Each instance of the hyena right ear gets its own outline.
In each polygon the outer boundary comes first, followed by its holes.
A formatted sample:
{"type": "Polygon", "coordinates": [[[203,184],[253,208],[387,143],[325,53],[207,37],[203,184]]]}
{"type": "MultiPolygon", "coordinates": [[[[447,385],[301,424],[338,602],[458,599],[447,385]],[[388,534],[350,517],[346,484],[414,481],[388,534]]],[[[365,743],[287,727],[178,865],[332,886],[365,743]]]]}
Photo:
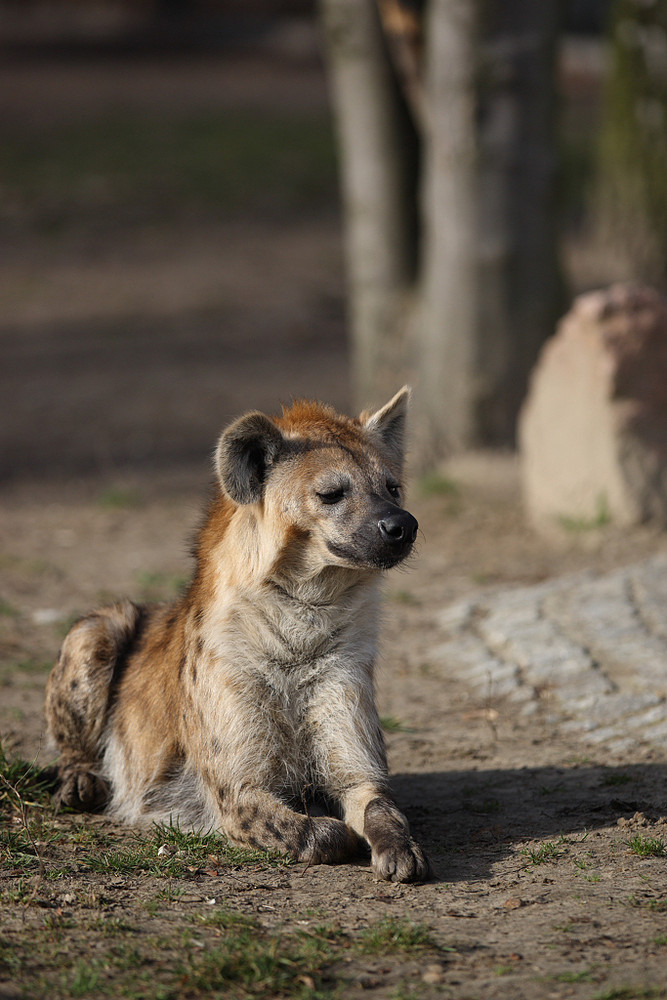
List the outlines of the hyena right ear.
{"type": "Polygon", "coordinates": [[[215,467],[223,488],[234,501],[240,504],[247,504],[259,501],[263,495],[265,482],[270,468],[284,444],[284,440],[277,426],[266,416],[259,412],[251,412],[240,418],[226,429],[220,437],[215,454],[215,467]]]}
{"type": "Polygon", "coordinates": [[[411,388],[406,385],[393,396],[391,400],[376,412],[368,411],[362,412],[360,416],[361,424],[369,435],[384,449],[397,465],[400,470],[404,460],[406,422],[408,408],[411,396],[411,388]]]}

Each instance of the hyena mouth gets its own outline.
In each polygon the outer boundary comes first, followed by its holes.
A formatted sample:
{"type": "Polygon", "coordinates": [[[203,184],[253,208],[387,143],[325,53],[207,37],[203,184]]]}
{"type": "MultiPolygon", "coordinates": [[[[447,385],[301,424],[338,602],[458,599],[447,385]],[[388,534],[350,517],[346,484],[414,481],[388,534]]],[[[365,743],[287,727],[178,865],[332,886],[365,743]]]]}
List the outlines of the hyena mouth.
{"type": "Polygon", "coordinates": [[[336,544],[328,541],[327,546],[332,555],[354,565],[361,567],[370,567],[380,569],[389,569],[397,565],[409,555],[412,549],[412,542],[407,542],[399,552],[395,549],[388,549],[380,545],[361,551],[336,544]]]}

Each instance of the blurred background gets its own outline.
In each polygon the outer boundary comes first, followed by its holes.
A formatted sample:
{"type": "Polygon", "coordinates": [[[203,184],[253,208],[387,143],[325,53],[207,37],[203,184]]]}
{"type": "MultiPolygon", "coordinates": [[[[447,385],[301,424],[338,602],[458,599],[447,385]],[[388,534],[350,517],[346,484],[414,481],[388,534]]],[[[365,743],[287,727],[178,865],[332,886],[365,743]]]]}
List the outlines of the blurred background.
{"type": "Polygon", "coordinates": [[[516,417],[538,349],[577,292],[623,278],[664,285],[667,233],[667,164],[664,115],[667,98],[667,3],[662,0],[513,0],[507,3],[304,0],[1,0],[0,19],[0,474],[3,484],[165,472],[205,478],[215,437],[226,421],[248,407],[275,411],[293,396],[319,397],[344,409],[382,401],[406,380],[417,384],[416,453],[423,468],[455,449],[485,444],[513,446],[516,417]]]}

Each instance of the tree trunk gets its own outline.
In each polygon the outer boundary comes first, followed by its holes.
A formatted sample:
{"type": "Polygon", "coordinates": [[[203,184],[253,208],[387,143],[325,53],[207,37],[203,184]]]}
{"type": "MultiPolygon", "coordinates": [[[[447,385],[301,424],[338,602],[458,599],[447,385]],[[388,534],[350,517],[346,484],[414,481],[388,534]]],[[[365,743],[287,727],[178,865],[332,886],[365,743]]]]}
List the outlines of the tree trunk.
{"type": "Polygon", "coordinates": [[[564,303],[557,252],[556,216],[555,54],[560,18],[559,0],[506,0],[486,7],[483,34],[478,116],[479,184],[478,250],[479,256],[479,301],[477,363],[480,393],[477,402],[476,433],[480,440],[494,443],[512,441],[517,413],[526,391],[527,379],[542,343],[551,334],[564,303]]]}
{"type": "Polygon", "coordinates": [[[326,46],[339,139],[341,179],[344,210],[345,252],[348,275],[354,399],[358,406],[378,405],[405,382],[409,351],[407,331],[416,267],[416,234],[415,167],[417,138],[392,71],[375,0],[321,0],[326,46]]]}
{"type": "Polygon", "coordinates": [[[378,0],[394,57],[401,52],[400,28],[406,15],[418,21],[422,9],[423,59],[416,44],[394,73],[375,0],[323,0],[334,101],[339,125],[351,315],[355,394],[358,401],[379,401],[404,381],[415,376],[417,464],[430,465],[452,450],[480,443],[512,442],[518,410],[540,345],[552,331],[560,304],[555,242],[554,56],[560,0],[424,0],[423,4],[398,0],[378,0]],[[413,114],[411,120],[397,80],[401,80],[413,114]]]}
{"type": "Polygon", "coordinates": [[[641,4],[627,0],[614,0],[610,22],[609,50],[603,102],[603,116],[598,155],[595,211],[599,236],[606,246],[613,248],[618,270],[633,279],[665,286],[667,282],[667,79],[666,65],[667,39],[667,0],[641,4]]]}
{"type": "Polygon", "coordinates": [[[430,464],[446,450],[471,443],[475,430],[474,415],[476,391],[477,335],[476,185],[475,96],[476,68],[475,50],[476,0],[430,0],[425,25],[425,92],[427,96],[429,132],[425,146],[422,203],[423,233],[423,271],[419,325],[418,457],[421,465],[430,464]]]}

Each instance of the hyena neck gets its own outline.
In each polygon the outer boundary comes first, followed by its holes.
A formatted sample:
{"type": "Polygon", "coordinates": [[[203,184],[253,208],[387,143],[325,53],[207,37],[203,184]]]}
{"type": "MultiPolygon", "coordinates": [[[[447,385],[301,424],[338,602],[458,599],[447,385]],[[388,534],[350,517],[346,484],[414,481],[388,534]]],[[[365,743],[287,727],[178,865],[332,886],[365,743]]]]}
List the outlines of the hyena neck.
{"type": "Polygon", "coordinates": [[[301,575],[297,569],[292,569],[288,572],[279,571],[270,573],[266,580],[266,585],[274,590],[285,599],[309,607],[317,608],[336,607],[350,603],[354,603],[360,598],[366,598],[378,590],[379,578],[377,574],[371,572],[332,566],[312,575],[305,574],[301,575]]]}

